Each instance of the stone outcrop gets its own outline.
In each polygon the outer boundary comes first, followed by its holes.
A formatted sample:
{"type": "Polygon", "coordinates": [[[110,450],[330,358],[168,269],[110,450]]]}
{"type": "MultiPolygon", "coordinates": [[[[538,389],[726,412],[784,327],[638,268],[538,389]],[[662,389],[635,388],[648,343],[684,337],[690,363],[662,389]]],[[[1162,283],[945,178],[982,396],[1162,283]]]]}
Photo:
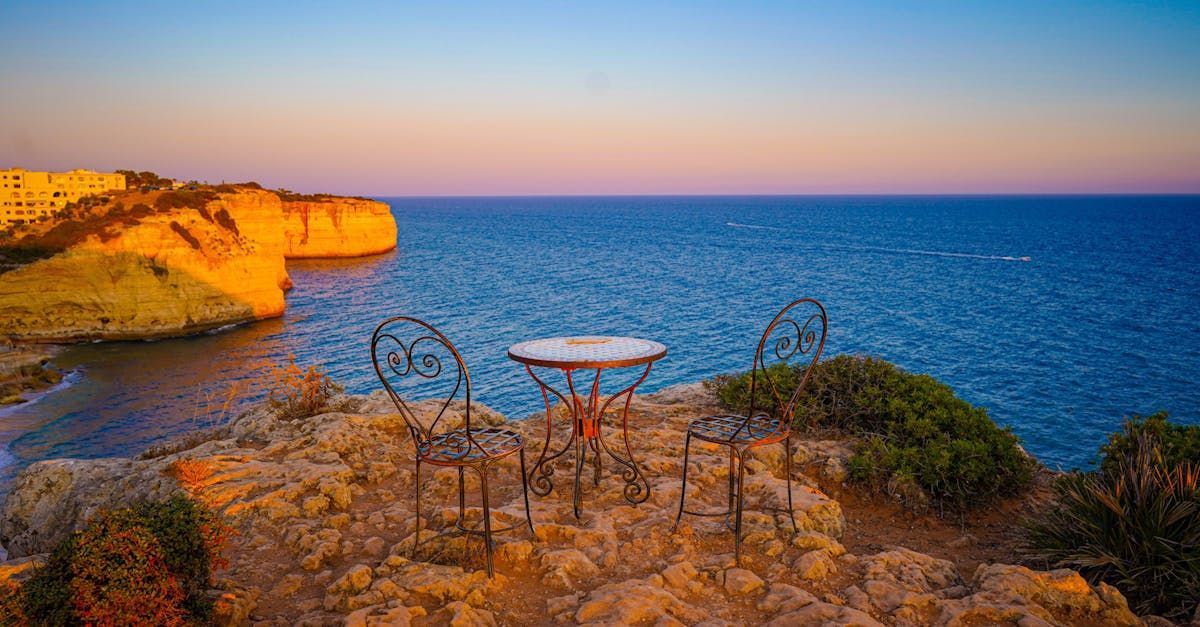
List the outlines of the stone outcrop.
{"type": "Polygon", "coordinates": [[[138,339],[184,335],[231,324],[281,316],[285,306],[284,291],[292,286],[283,261],[290,256],[359,256],[395,248],[396,225],[386,205],[374,201],[332,198],[320,203],[283,203],[275,192],[240,187],[235,193],[225,193],[210,201],[203,212],[188,208],[153,213],[132,223],[112,227],[111,235],[96,234],[54,256],[0,274],[0,335],[21,341],[59,342],[138,339]]]}
{"type": "MultiPolygon", "coordinates": [[[[573,517],[566,462],[554,474],[555,489],[547,496],[531,498],[536,535],[525,528],[517,459],[498,461],[491,476],[494,523],[515,529],[496,536],[496,579],[486,578],[479,539],[449,536],[457,518],[457,474],[451,467],[423,472],[422,544],[414,558],[413,451],[401,420],[382,393],[365,397],[355,413],[333,413],[285,422],[262,410],[244,415],[196,446],[161,449],[149,459],[41,462],[26,468],[0,514],[0,538],[18,558],[43,552],[97,509],[182,489],[220,511],[238,528],[218,597],[228,600],[228,622],[270,625],[545,624],[550,623],[672,625],[1139,625],[1118,591],[1105,585],[1091,586],[1072,570],[1035,571],[1019,566],[984,564],[967,577],[947,561],[897,546],[868,555],[853,555],[837,540],[847,524],[839,506],[801,473],[796,484],[798,534],[780,512],[782,459],[764,455],[749,470],[742,564],[734,564],[732,539],[721,518],[688,517],[673,530],[686,420],[716,408],[700,386],[685,386],[634,399],[631,418],[634,453],[651,478],[651,499],[636,507],[624,502],[620,477],[607,473],[598,486],[585,480],[582,518],[573,517]]],[[[697,445],[692,452],[689,507],[710,512],[723,506],[729,466],[722,450],[697,445]]],[[[478,478],[467,472],[466,526],[479,526],[478,478]]],[[[545,418],[507,423],[529,437],[533,451],[540,451],[545,418]]],[[[477,413],[490,425],[504,422],[503,417],[480,406],[477,413]]],[[[810,459],[820,445],[800,446],[795,460],[810,459]]],[[[416,404],[417,416],[429,413],[432,403],[416,404]]],[[[23,561],[8,571],[29,572],[23,561]]]]}
{"type": "Polygon", "coordinates": [[[53,351],[33,349],[29,347],[0,347],[0,407],[24,402],[38,392],[57,384],[62,380],[63,374],[48,363],[53,356],[53,351]]]}
{"type": "Polygon", "coordinates": [[[397,228],[388,206],[382,202],[356,198],[324,197],[317,200],[282,201],[283,213],[285,256],[289,258],[331,258],[365,256],[390,251],[396,247],[397,228]]]}

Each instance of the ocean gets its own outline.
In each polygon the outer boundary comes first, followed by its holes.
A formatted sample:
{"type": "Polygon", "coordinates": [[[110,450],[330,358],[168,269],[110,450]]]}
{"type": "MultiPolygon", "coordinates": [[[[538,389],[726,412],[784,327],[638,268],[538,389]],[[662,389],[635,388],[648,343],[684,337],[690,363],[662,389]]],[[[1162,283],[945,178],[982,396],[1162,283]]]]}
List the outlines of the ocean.
{"type": "MultiPolygon", "coordinates": [[[[375,323],[396,313],[422,317],[443,330],[462,352],[470,369],[476,399],[516,419],[542,409],[538,389],[505,353],[510,344],[539,337],[579,334],[632,335],[665,343],[670,354],[655,365],[642,391],[749,368],[758,335],[780,306],[803,295],[823,301],[831,320],[826,352],[879,355],[911,371],[932,374],[1017,433],[1026,449],[1052,468],[1088,467],[1099,445],[1131,414],[1165,410],[1182,423],[1200,422],[1200,197],[1069,196],[919,197],[603,197],[387,198],[400,228],[395,252],[365,259],[288,262],[293,288],[285,317],[182,339],[71,346],[56,361],[71,372],[68,384],[38,401],[0,412],[0,495],[21,468],[41,458],[133,455],[156,442],[219,422],[218,401],[237,381],[254,381],[263,364],[293,357],[301,365],[320,364],[351,393],[377,390],[367,346],[375,323]]],[[[262,389],[252,386],[237,396],[250,403],[262,389]]]]}

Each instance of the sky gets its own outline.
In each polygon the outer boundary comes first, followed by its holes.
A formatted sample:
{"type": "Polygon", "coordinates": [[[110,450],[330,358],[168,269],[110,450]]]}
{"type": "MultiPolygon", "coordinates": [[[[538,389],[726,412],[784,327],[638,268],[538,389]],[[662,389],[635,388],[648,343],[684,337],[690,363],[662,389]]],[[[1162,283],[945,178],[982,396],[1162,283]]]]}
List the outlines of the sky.
{"type": "Polygon", "coordinates": [[[0,0],[0,167],[151,170],[180,179],[250,181],[299,191],[369,195],[686,194],[1200,193],[1200,2],[692,2],[214,3],[18,3],[0,0]]]}

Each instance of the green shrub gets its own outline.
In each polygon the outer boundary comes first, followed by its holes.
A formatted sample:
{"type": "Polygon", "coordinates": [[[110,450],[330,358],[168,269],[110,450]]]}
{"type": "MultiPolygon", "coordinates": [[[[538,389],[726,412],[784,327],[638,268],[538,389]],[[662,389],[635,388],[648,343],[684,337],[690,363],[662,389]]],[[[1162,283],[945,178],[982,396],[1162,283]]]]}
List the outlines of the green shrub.
{"type": "Polygon", "coordinates": [[[181,495],[165,501],[145,503],[131,508],[99,514],[83,529],[57,545],[44,565],[36,569],[18,591],[19,607],[10,612],[22,614],[40,625],[121,624],[177,624],[206,620],[212,608],[204,593],[212,582],[212,568],[223,564],[219,554],[229,531],[210,510],[181,495]]]}
{"type": "Polygon", "coordinates": [[[1119,461],[1129,458],[1135,451],[1139,437],[1145,437],[1151,440],[1155,448],[1162,457],[1162,463],[1168,466],[1172,466],[1185,462],[1200,463],[1200,425],[1182,425],[1170,422],[1166,412],[1159,412],[1149,416],[1134,415],[1127,421],[1123,430],[1110,435],[1108,441],[1100,450],[1101,459],[1100,468],[1107,472],[1114,471],[1119,461]]]}
{"type": "MultiPolygon", "coordinates": [[[[949,387],[926,375],[913,375],[883,360],[871,357],[840,355],[817,364],[791,418],[799,428],[830,427],[857,436],[856,451],[849,464],[850,479],[882,492],[900,495],[909,505],[918,506],[928,503],[958,509],[1015,491],[1030,481],[1036,463],[1022,451],[1014,434],[996,425],[982,408],[977,408],[957,397],[949,387]]],[[[746,411],[749,399],[749,374],[720,377],[711,384],[721,402],[733,411],[746,411]]],[[[794,367],[778,364],[765,371],[781,389],[790,392],[803,374],[802,366],[794,367]]],[[[755,392],[764,411],[779,412],[771,393],[761,391],[755,392]]]]}
{"type": "Polygon", "coordinates": [[[190,208],[196,210],[206,207],[208,203],[216,198],[216,193],[209,190],[199,190],[193,191],[185,190],[163,191],[154,201],[155,209],[162,212],[180,208],[190,208]]]}
{"type": "MultiPolygon", "coordinates": [[[[732,411],[745,413],[750,411],[750,392],[751,382],[749,373],[734,375],[719,375],[705,382],[705,386],[714,391],[722,404],[732,411]]],[[[765,369],[765,375],[771,379],[779,390],[794,390],[802,373],[785,362],[778,362],[765,369]]],[[[762,412],[776,416],[783,409],[778,403],[769,386],[760,382],[755,386],[754,413],[762,412]]],[[[787,398],[781,399],[786,402],[787,398]]]]}
{"type": "Polygon", "coordinates": [[[1077,568],[1090,582],[1104,581],[1119,588],[1139,614],[1154,613],[1186,621],[1200,601],[1200,465],[1196,458],[1171,460],[1170,448],[1179,442],[1162,433],[1177,433],[1161,414],[1145,419],[1134,418],[1126,423],[1123,433],[1114,436],[1101,450],[1104,457],[1100,468],[1089,473],[1077,472],[1060,477],[1055,484],[1056,502],[1026,524],[1029,555],[1053,567],[1077,568]]]}

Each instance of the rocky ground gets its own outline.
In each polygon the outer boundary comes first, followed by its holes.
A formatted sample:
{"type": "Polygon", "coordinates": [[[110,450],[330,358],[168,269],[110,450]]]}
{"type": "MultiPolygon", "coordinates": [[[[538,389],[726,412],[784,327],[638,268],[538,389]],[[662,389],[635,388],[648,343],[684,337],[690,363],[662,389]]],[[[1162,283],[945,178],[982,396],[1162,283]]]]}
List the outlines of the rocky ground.
{"type": "MultiPolygon", "coordinates": [[[[674,625],[931,625],[1139,625],[1118,591],[1106,585],[1090,586],[1073,570],[1040,571],[992,562],[987,551],[970,550],[988,538],[965,541],[968,556],[950,560],[904,548],[904,531],[873,541],[848,528],[843,506],[819,487],[840,485],[849,448],[836,441],[801,441],[795,455],[799,468],[794,494],[800,533],[794,535],[787,516],[771,510],[787,505],[779,445],[748,465],[743,564],[734,565],[732,536],[717,518],[688,518],[672,531],[679,494],[684,427],[689,419],[717,409],[702,385],[686,385],[635,399],[631,419],[634,451],[651,481],[651,499],[635,507],[623,501],[621,479],[607,475],[597,487],[586,481],[581,520],[572,515],[568,465],[559,465],[551,495],[531,498],[536,536],[525,529],[516,458],[495,467],[492,500],[496,523],[517,525],[515,531],[497,536],[496,579],[487,579],[480,540],[433,536],[454,526],[458,477],[452,468],[423,473],[423,543],[419,559],[412,559],[414,517],[413,452],[402,422],[383,395],[371,395],[356,414],[333,413],[287,423],[262,412],[246,415],[220,431],[132,459],[42,462],[23,472],[0,514],[0,540],[17,559],[0,566],[0,578],[23,575],[33,555],[44,551],[95,510],[183,488],[225,513],[239,531],[229,551],[230,567],[220,574],[221,616],[227,622],[269,625],[544,624],[560,623],[674,625]]],[[[693,449],[688,508],[719,508],[724,502],[728,464],[722,450],[700,444],[693,449]]],[[[509,425],[531,436],[530,457],[540,452],[546,422],[535,418],[509,425]]],[[[468,474],[467,520],[479,522],[478,482],[468,474]]],[[[480,407],[474,418],[497,424],[505,418],[480,407]]],[[[870,525],[886,524],[876,507],[870,525]]],[[[912,521],[897,517],[896,528],[913,527],[912,521]]]]}

